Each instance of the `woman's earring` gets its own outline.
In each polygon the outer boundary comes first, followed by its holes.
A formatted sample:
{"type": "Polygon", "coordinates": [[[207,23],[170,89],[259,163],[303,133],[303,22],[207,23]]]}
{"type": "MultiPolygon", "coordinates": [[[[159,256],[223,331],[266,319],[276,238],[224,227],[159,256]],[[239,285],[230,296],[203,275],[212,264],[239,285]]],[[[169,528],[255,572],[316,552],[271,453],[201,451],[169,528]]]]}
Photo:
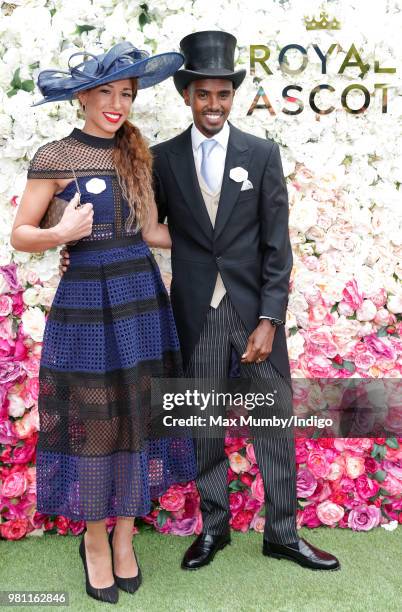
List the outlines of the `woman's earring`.
{"type": "Polygon", "coordinates": [[[86,105],[84,104],[82,104],[82,109],[84,113],[86,109],[86,105]]]}

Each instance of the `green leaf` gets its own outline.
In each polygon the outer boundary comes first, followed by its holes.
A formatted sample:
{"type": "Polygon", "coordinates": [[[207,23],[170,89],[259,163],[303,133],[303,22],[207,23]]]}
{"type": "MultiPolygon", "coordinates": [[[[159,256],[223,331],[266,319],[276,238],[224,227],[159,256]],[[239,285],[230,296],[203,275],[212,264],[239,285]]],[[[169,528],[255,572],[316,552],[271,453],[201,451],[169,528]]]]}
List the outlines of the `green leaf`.
{"type": "Polygon", "coordinates": [[[372,476],[372,478],[376,480],[377,482],[381,482],[386,479],[387,474],[384,470],[377,470],[372,476]]]}
{"type": "Polygon", "coordinates": [[[146,24],[151,22],[152,20],[149,14],[149,9],[148,5],[146,3],[139,5],[142,10],[138,18],[139,24],[142,32],[143,28],[146,24]]]}
{"type": "Polygon", "coordinates": [[[298,327],[296,326],[289,328],[289,332],[291,336],[296,334],[298,331],[298,327]]]}
{"type": "Polygon", "coordinates": [[[235,492],[244,490],[246,487],[246,485],[239,480],[232,480],[229,485],[229,487],[228,487],[231,492],[235,492]]]}
{"type": "Polygon", "coordinates": [[[332,313],[337,311],[338,307],[338,303],[334,304],[331,308],[330,312],[332,313]]]}
{"type": "Polygon", "coordinates": [[[33,80],[24,80],[21,85],[21,89],[27,92],[31,92],[34,90],[35,86],[35,84],[33,80]]]}
{"type": "Polygon", "coordinates": [[[384,445],[379,445],[375,443],[374,444],[373,449],[371,453],[371,457],[374,458],[378,457],[380,459],[384,458],[386,454],[386,449],[384,445]]]}
{"type": "Polygon", "coordinates": [[[157,519],[157,523],[159,527],[163,527],[170,515],[171,514],[167,511],[163,509],[161,509],[158,514],[157,519]]]}
{"type": "Polygon", "coordinates": [[[331,364],[333,368],[338,369],[343,369],[344,366],[340,364],[339,364],[332,360],[332,364],[331,364]]]}
{"type": "Polygon", "coordinates": [[[38,68],[39,68],[40,64],[39,61],[37,61],[31,64],[29,64],[29,68],[32,70],[34,70],[38,68]]]}
{"type": "Polygon", "coordinates": [[[388,336],[387,332],[386,331],[386,327],[382,327],[376,332],[377,337],[383,337],[388,336]]]}
{"type": "Polygon", "coordinates": [[[86,32],[88,32],[95,29],[95,26],[85,24],[83,25],[77,25],[75,33],[80,35],[86,32]]]}
{"type": "Polygon", "coordinates": [[[18,90],[16,89],[12,89],[8,91],[7,94],[8,97],[12,97],[12,96],[16,95],[18,90]]]}
{"type": "Polygon", "coordinates": [[[389,495],[390,495],[389,491],[381,487],[379,490],[379,494],[384,497],[388,496],[389,495]]]}
{"type": "Polygon", "coordinates": [[[396,438],[397,437],[389,437],[391,438],[387,438],[385,444],[390,448],[397,449],[399,448],[399,444],[396,438]]]}
{"type": "Polygon", "coordinates": [[[21,87],[20,68],[16,68],[18,69],[14,72],[13,78],[11,82],[11,87],[16,89],[20,89],[21,87]]]}
{"type": "Polygon", "coordinates": [[[344,360],[343,364],[343,368],[351,372],[354,372],[356,368],[355,364],[352,361],[344,360]]]}

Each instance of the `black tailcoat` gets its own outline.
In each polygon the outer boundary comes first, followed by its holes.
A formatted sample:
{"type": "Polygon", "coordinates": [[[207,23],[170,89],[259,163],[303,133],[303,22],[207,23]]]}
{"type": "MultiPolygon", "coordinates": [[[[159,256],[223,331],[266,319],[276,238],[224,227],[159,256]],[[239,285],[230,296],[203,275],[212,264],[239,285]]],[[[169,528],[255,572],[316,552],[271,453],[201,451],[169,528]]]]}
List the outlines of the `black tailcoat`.
{"type": "MultiPolygon", "coordinates": [[[[213,229],[198,183],[191,142],[191,127],[172,139],[152,147],[154,158],[154,184],[160,222],[167,218],[172,241],[171,261],[172,269],[171,300],[185,365],[187,363],[196,344],[207,313],[219,270],[231,301],[250,333],[257,327],[260,314],[285,320],[288,300],[289,280],[293,262],[288,227],[288,198],[278,145],[271,141],[243,132],[231,124],[220,199],[215,225],[213,229]],[[246,169],[253,188],[241,191],[242,183],[229,178],[230,169],[238,167],[246,169]]],[[[290,378],[289,364],[284,325],[276,329],[270,360],[285,378],[290,378]]]]}

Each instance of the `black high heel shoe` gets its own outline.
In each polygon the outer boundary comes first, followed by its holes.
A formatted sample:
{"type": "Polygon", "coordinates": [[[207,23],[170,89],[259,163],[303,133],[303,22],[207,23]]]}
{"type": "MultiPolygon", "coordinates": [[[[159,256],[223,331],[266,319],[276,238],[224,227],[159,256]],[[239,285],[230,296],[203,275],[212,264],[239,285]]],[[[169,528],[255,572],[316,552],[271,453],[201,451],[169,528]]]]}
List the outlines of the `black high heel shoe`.
{"type": "Polygon", "coordinates": [[[108,603],[118,603],[118,590],[117,586],[115,582],[109,587],[103,588],[95,588],[90,584],[87,565],[86,559],[85,540],[84,542],[85,530],[81,539],[79,549],[79,553],[83,562],[85,572],[86,582],[86,590],[87,594],[97,600],[108,603]]]}
{"type": "MultiPolygon", "coordinates": [[[[133,550],[136,561],[137,562],[138,572],[136,576],[127,578],[120,577],[115,574],[113,569],[113,573],[117,586],[123,590],[131,594],[136,592],[140,586],[142,582],[142,576],[140,567],[136,555],[135,550],[133,550]]],[[[113,541],[114,526],[109,534],[109,543],[111,548],[112,554],[112,563],[113,561],[113,548],[112,539],[113,541]]]]}

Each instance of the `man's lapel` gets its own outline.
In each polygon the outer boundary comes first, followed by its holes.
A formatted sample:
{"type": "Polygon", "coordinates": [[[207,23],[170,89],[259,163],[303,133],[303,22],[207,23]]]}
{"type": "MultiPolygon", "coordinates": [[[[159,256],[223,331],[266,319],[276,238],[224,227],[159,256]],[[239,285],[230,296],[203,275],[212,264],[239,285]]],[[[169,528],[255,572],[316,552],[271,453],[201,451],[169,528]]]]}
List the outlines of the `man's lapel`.
{"type": "Polygon", "coordinates": [[[171,168],[186,202],[195,219],[202,228],[207,237],[212,240],[213,234],[213,229],[203,197],[200,189],[195,166],[191,138],[191,126],[177,138],[175,140],[168,154],[171,168]]]}
{"type": "Polygon", "coordinates": [[[230,132],[225,163],[221,192],[215,225],[214,234],[214,241],[219,236],[227,222],[241,190],[242,182],[237,182],[229,177],[230,169],[237,167],[241,167],[248,170],[249,151],[247,142],[242,132],[230,124],[230,132]]]}

